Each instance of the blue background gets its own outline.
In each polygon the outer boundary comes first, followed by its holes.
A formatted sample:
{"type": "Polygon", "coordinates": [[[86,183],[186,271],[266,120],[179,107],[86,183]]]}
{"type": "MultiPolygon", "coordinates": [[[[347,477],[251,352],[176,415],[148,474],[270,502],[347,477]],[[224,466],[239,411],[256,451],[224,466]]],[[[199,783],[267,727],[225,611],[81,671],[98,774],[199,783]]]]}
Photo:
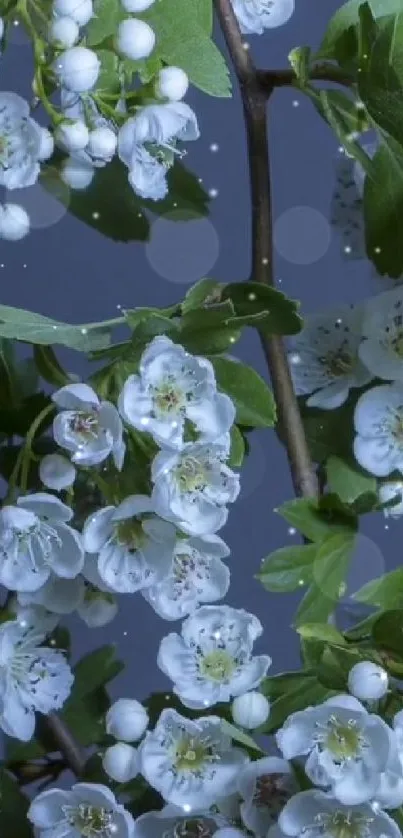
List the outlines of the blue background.
{"type": "MultiPolygon", "coordinates": [[[[164,306],[181,299],[191,283],[206,274],[225,282],[247,279],[250,267],[250,208],[244,126],[238,89],[235,82],[233,99],[212,99],[193,89],[186,99],[198,114],[202,139],[189,145],[186,164],[201,177],[205,188],[219,191],[212,201],[209,221],[174,224],[168,220],[157,221],[148,246],[138,243],[128,245],[113,243],[67,214],[61,217],[60,208],[38,187],[34,187],[33,232],[21,242],[12,244],[0,241],[0,303],[34,310],[69,323],[95,321],[117,316],[117,306],[131,307],[149,305],[164,306]]],[[[345,261],[340,242],[328,222],[335,179],[335,163],[340,154],[337,140],[304,96],[291,88],[275,91],[269,106],[269,120],[276,242],[275,277],[282,291],[301,300],[303,312],[315,311],[341,301],[356,301],[380,289],[367,261],[345,261]]],[[[272,655],[274,672],[299,666],[297,639],[290,627],[297,600],[296,596],[267,594],[253,577],[263,557],[280,546],[299,539],[273,510],[293,494],[285,454],[273,431],[261,431],[253,435],[251,453],[242,474],[243,491],[222,534],[231,547],[232,584],[226,601],[254,612],[261,619],[265,632],[259,645],[272,655]]],[[[69,619],[75,657],[106,642],[115,642],[127,668],[112,685],[112,694],[143,698],[151,691],[170,688],[170,683],[158,670],[155,661],[160,638],[175,625],[161,621],[140,595],[120,597],[119,617],[104,629],[90,630],[79,620],[69,619]]],[[[284,26],[248,40],[254,57],[261,68],[286,67],[289,50],[298,45],[318,46],[330,16],[340,4],[334,1],[298,0],[293,18],[284,26]]],[[[351,573],[349,592],[399,561],[399,522],[386,523],[380,515],[366,519],[351,573]]],[[[30,98],[31,48],[17,26],[0,66],[2,89],[16,91],[30,98]]],[[[250,330],[236,350],[239,357],[267,376],[257,337],[250,330]]],[[[78,354],[66,354],[69,369],[84,376],[87,368],[78,354]]],[[[217,42],[223,47],[221,34],[217,31],[217,42]]]]}

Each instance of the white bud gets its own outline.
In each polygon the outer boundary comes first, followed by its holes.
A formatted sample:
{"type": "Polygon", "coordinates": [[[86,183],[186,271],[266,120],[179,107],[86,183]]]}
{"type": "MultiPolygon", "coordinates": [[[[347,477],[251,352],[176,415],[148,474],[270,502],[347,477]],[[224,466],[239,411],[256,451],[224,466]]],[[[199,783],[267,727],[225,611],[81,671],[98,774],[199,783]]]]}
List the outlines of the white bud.
{"type": "Polygon", "coordinates": [[[49,159],[53,153],[54,147],[54,140],[52,135],[49,130],[45,128],[41,128],[40,145],[38,151],[38,160],[43,161],[49,159]]]}
{"type": "Polygon", "coordinates": [[[58,17],[68,17],[73,19],[79,27],[85,26],[93,16],[93,7],[92,0],[54,0],[53,7],[53,13],[58,17]]]}
{"type": "Polygon", "coordinates": [[[385,517],[400,518],[403,514],[403,481],[388,481],[381,485],[378,490],[379,501],[383,504],[394,499],[398,500],[396,504],[383,510],[385,517]],[[399,495],[402,498],[399,500],[399,495]]]}
{"type": "Polygon", "coordinates": [[[361,661],[353,666],[348,675],[348,688],[351,694],[359,700],[364,701],[378,700],[386,694],[388,689],[388,676],[386,671],[380,666],[369,661],[361,661]]]}
{"type": "Polygon", "coordinates": [[[126,19],[121,22],[118,27],[116,40],[117,48],[121,55],[132,60],[140,60],[148,57],[154,49],[156,38],[154,31],[146,22],[134,19],[126,19]]]}
{"type": "Polygon", "coordinates": [[[72,47],[75,44],[79,37],[79,25],[70,17],[65,16],[57,18],[50,23],[49,30],[49,39],[51,43],[59,45],[65,49],[72,47]]]}
{"type": "Polygon", "coordinates": [[[140,13],[148,9],[156,0],[121,0],[121,5],[127,12],[132,13],[140,13]]]}
{"type": "Polygon", "coordinates": [[[234,827],[223,827],[214,832],[214,838],[245,838],[245,833],[238,829],[234,827]]]}
{"type": "Polygon", "coordinates": [[[75,190],[85,190],[91,183],[95,173],[93,166],[88,162],[82,161],[73,157],[69,157],[63,164],[61,171],[61,178],[66,185],[75,190]]]}
{"type": "Polygon", "coordinates": [[[91,590],[85,594],[83,601],[77,610],[80,617],[89,628],[100,628],[110,623],[115,617],[118,611],[118,605],[116,597],[109,593],[91,590]]]}
{"type": "Polygon", "coordinates": [[[74,483],[76,472],[74,465],[64,456],[57,454],[51,454],[43,457],[40,463],[39,470],[39,475],[43,484],[49,488],[59,491],[69,487],[74,483]]]}
{"type": "Polygon", "coordinates": [[[259,727],[268,719],[270,711],[270,703],[264,695],[256,691],[251,691],[235,698],[231,709],[234,722],[241,727],[248,729],[253,729],[259,727]]]}
{"type": "Polygon", "coordinates": [[[112,779],[119,783],[126,783],[138,775],[138,759],[137,750],[130,745],[123,742],[120,742],[106,749],[102,760],[102,764],[105,771],[112,779]]]}
{"type": "Polygon", "coordinates": [[[95,84],[98,78],[100,70],[100,62],[95,52],[85,47],[76,46],[67,50],[59,56],[53,64],[53,68],[61,83],[69,90],[73,92],[80,93],[90,90],[95,84]]]}
{"type": "Polygon", "coordinates": [[[30,220],[26,211],[22,206],[15,204],[8,203],[0,207],[0,238],[10,241],[18,241],[25,237],[28,233],[30,228],[30,220]]]}
{"type": "Polygon", "coordinates": [[[169,99],[171,101],[180,101],[185,95],[189,86],[189,80],[187,75],[180,67],[169,66],[160,70],[155,88],[157,96],[169,99]]]}
{"type": "Polygon", "coordinates": [[[89,132],[87,127],[82,120],[77,120],[73,122],[64,122],[59,125],[56,130],[55,135],[56,142],[63,148],[69,152],[73,152],[83,150],[87,145],[89,138],[89,132]]]}
{"type": "Polygon", "coordinates": [[[110,128],[106,126],[103,126],[96,128],[90,132],[87,150],[89,154],[96,158],[110,160],[113,156],[115,152],[117,144],[117,138],[115,132],[110,128]]]}
{"type": "Polygon", "coordinates": [[[5,26],[3,18],[0,18],[0,39],[2,39],[4,34],[5,26]]]}
{"type": "Polygon", "coordinates": [[[148,713],[141,703],[134,699],[118,699],[110,708],[106,715],[106,732],[117,739],[126,742],[133,742],[139,740],[142,736],[147,728],[149,721],[148,713]]]}

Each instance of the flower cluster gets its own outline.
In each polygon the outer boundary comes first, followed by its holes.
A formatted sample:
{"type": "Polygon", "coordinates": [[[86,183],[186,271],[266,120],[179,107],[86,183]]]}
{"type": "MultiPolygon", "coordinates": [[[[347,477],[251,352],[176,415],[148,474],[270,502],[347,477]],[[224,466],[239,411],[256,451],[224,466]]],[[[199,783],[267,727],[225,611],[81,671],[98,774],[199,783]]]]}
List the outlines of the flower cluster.
{"type": "Polygon", "coordinates": [[[369,299],[359,306],[342,307],[336,311],[307,318],[305,328],[295,339],[289,356],[295,388],[298,395],[307,397],[307,406],[330,410],[342,406],[347,400],[352,389],[363,389],[355,405],[354,418],[355,437],[354,454],[359,465],[380,479],[396,474],[396,479],[380,486],[380,501],[384,503],[394,498],[398,501],[387,512],[393,516],[401,515],[399,500],[402,486],[399,477],[403,472],[403,292],[400,286],[369,299]]]}

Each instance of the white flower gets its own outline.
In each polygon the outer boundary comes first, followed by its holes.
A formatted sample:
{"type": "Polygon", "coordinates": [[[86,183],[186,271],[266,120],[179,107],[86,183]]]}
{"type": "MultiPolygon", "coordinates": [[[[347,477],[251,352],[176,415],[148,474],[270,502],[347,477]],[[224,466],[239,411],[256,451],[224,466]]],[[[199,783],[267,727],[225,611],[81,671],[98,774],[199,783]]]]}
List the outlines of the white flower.
{"type": "Polygon", "coordinates": [[[217,834],[217,828],[224,819],[212,812],[200,810],[184,814],[184,807],[178,807],[168,804],[159,811],[149,811],[136,819],[134,834],[135,838],[214,838],[217,834]]]}
{"type": "Polygon", "coordinates": [[[117,30],[116,43],[118,52],[124,57],[134,61],[147,58],[153,50],[155,45],[156,39],[155,33],[149,24],[144,21],[131,18],[127,18],[119,23],[117,30]]]}
{"type": "Polygon", "coordinates": [[[71,189],[78,190],[85,190],[91,183],[94,177],[95,170],[92,164],[85,160],[81,160],[76,157],[68,157],[63,163],[61,171],[61,178],[71,189]]]}
{"type": "Polygon", "coordinates": [[[350,693],[358,699],[362,701],[369,701],[378,700],[384,696],[388,690],[388,675],[384,668],[369,661],[360,661],[351,668],[348,677],[348,688],[350,693]]]}
{"type": "Polygon", "coordinates": [[[220,717],[206,716],[193,721],[183,717],[173,710],[165,709],[161,714],[154,731],[148,733],[139,747],[140,771],[153,788],[157,790],[166,801],[185,808],[188,813],[194,808],[208,807],[221,798],[232,793],[241,768],[248,760],[247,754],[240,749],[232,747],[230,738],[222,732],[220,717]]]}
{"type": "MultiPolygon", "coordinates": [[[[9,203],[0,206],[0,239],[11,241],[19,241],[27,235],[30,229],[30,219],[25,209],[20,205],[9,203]]],[[[0,171],[1,173],[1,164],[0,171]]]]}
{"type": "Polygon", "coordinates": [[[360,465],[369,472],[379,477],[387,476],[396,470],[403,474],[403,384],[375,386],[360,397],[355,408],[354,421],[356,436],[354,442],[354,455],[360,465]]]}
{"type": "Polygon", "coordinates": [[[130,13],[140,13],[148,9],[156,0],[121,0],[121,4],[125,10],[130,13]]]}
{"type": "Polygon", "coordinates": [[[178,539],[175,547],[172,571],[166,578],[156,585],[144,590],[142,594],[160,617],[169,621],[182,619],[194,611],[200,603],[210,603],[222,599],[228,591],[230,580],[230,571],[220,559],[229,555],[230,551],[226,544],[216,535],[207,535],[199,538],[178,539]]]}
{"type": "Polygon", "coordinates": [[[140,363],[140,375],[130,375],[126,381],[119,399],[119,410],[126,422],[139,430],[148,431],[160,445],[177,449],[183,447],[187,424],[197,433],[197,442],[209,442],[218,440],[229,431],[235,419],[235,408],[231,399],[225,394],[217,393],[214,371],[211,363],[203,358],[189,354],[182,346],[175,344],[166,336],[157,336],[149,345],[143,354],[140,363]]]}
{"type": "Polygon", "coordinates": [[[45,486],[54,490],[59,491],[70,487],[74,483],[76,475],[76,470],[73,464],[67,458],[62,455],[56,454],[50,454],[44,456],[41,460],[39,468],[39,475],[42,482],[45,486]]]}
{"type": "Polygon", "coordinates": [[[128,180],[134,192],[142,198],[156,201],[161,200],[165,197],[168,191],[168,186],[166,178],[170,164],[152,155],[144,146],[136,145],[130,149],[130,154],[126,156],[123,151],[119,153],[120,158],[129,168],[128,180]]]}
{"type": "Polygon", "coordinates": [[[93,7],[92,0],[54,0],[53,5],[53,13],[58,17],[62,17],[67,16],[75,21],[79,27],[85,26],[93,16],[93,7]]]}
{"type": "Polygon", "coordinates": [[[18,601],[22,606],[37,605],[42,606],[50,612],[60,615],[70,614],[81,606],[85,595],[85,585],[84,580],[81,575],[72,579],[60,578],[52,573],[43,586],[36,591],[24,593],[22,592],[18,593],[18,601]]]}
{"type": "Polygon", "coordinates": [[[172,566],[173,554],[176,537],[175,527],[155,515],[152,503],[148,497],[140,495],[133,495],[125,499],[118,507],[107,506],[88,518],[84,526],[83,533],[84,546],[87,553],[98,553],[98,571],[102,579],[109,589],[119,593],[133,593],[155,583],[169,573],[172,566]]]}
{"type": "Polygon", "coordinates": [[[378,489],[378,498],[380,503],[384,504],[393,500],[396,499],[396,502],[393,506],[387,507],[383,510],[385,517],[400,518],[403,514],[403,481],[389,481],[380,485],[378,489]]]}
{"type": "Polygon", "coordinates": [[[379,785],[377,790],[375,803],[382,808],[393,809],[399,807],[403,804],[403,712],[401,711],[394,716],[393,723],[393,730],[390,730],[391,740],[391,754],[385,771],[381,776],[379,785]]]}
{"type": "Polygon", "coordinates": [[[39,162],[43,157],[43,130],[30,116],[29,104],[14,92],[0,92],[0,185],[9,190],[27,187],[36,183],[40,170],[39,162]]]}
{"type": "Polygon", "coordinates": [[[359,349],[359,354],[363,362],[375,377],[391,381],[397,381],[403,383],[403,288],[400,286],[373,297],[366,303],[363,325],[363,341],[359,349]]]}
{"type": "Polygon", "coordinates": [[[171,101],[179,101],[183,99],[189,87],[189,79],[185,71],[178,67],[172,66],[168,66],[160,69],[155,86],[156,95],[163,98],[166,98],[171,101]]]}
{"type": "Polygon", "coordinates": [[[79,26],[70,16],[63,16],[52,20],[49,27],[49,39],[51,43],[59,45],[63,50],[71,47],[76,43],[79,38],[79,26]]]}
{"type": "Polygon", "coordinates": [[[353,307],[344,306],[330,312],[306,318],[304,330],[292,340],[292,351],[289,356],[291,371],[297,395],[306,395],[311,394],[307,401],[307,406],[328,409],[337,408],[345,402],[351,388],[362,387],[372,379],[372,375],[364,366],[357,355],[361,339],[362,311],[353,307]]]}
{"type": "Polygon", "coordinates": [[[391,748],[390,729],[380,717],[367,712],[360,702],[351,696],[340,695],[327,700],[323,704],[292,714],[276,735],[277,743],[285,758],[292,759],[298,756],[307,756],[305,767],[306,774],[315,784],[330,788],[333,795],[345,805],[355,805],[371,800],[377,791],[381,774],[385,771],[390,756],[391,748]]]}
{"type": "Polygon", "coordinates": [[[47,714],[56,709],[60,709],[68,698],[74,678],[63,653],[58,650],[39,645],[45,640],[47,634],[54,629],[57,622],[53,617],[35,609],[19,610],[18,619],[5,622],[0,626],[0,726],[6,734],[24,741],[30,740],[34,733],[36,711],[47,714]]]}
{"type": "Polygon", "coordinates": [[[102,761],[102,765],[106,773],[114,780],[119,783],[127,783],[138,775],[138,759],[137,750],[130,745],[123,742],[119,742],[106,749],[102,761]]]}
{"type": "Polygon", "coordinates": [[[261,34],[267,29],[278,27],[286,23],[293,14],[295,5],[294,0],[232,0],[232,4],[240,26],[242,34],[261,34]]]}
{"type": "Polygon", "coordinates": [[[53,421],[53,432],[56,442],[62,447],[71,452],[73,462],[85,466],[96,465],[105,460],[111,452],[117,469],[122,469],[125,450],[125,445],[122,438],[123,429],[121,420],[117,411],[113,404],[107,401],[100,401],[92,388],[85,384],[79,383],[64,386],[52,395],[52,399],[59,408],[59,412],[53,421]]]}
{"type": "Polygon", "coordinates": [[[58,836],[62,838],[78,838],[78,836],[88,836],[88,838],[113,838],[133,838],[134,823],[131,814],[118,802],[110,789],[101,784],[81,783],[72,786],[70,791],[59,789],[50,789],[39,794],[31,804],[28,813],[28,818],[35,825],[37,838],[50,838],[58,836]]]}
{"type": "Polygon", "coordinates": [[[17,505],[5,505],[0,512],[0,583],[11,590],[22,592],[33,592],[42,587],[52,574],[71,580],[80,573],[84,562],[84,553],[80,534],[67,524],[73,514],[71,509],[54,496],[46,493],[35,493],[18,499],[17,505]]]}
{"type": "Polygon", "coordinates": [[[106,732],[110,735],[117,739],[128,743],[137,742],[144,735],[149,723],[149,717],[145,708],[141,703],[134,699],[126,699],[122,698],[113,703],[106,714],[106,732]]]}
{"type": "Polygon", "coordinates": [[[229,441],[226,439],[216,444],[186,444],[182,452],[174,452],[164,449],[156,456],[152,464],[152,481],[154,485],[152,497],[157,513],[168,520],[176,522],[181,529],[191,535],[204,535],[217,532],[226,522],[228,515],[226,504],[234,502],[240,493],[239,478],[225,463],[229,452],[229,441]]]}
{"type": "Polygon", "coordinates": [[[196,709],[212,706],[220,702],[227,702],[234,696],[240,695],[257,686],[266,674],[272,659],[266,655],[252,657],[253,642],[262,634],[262,626],[257,618],[243,610],[232,608],[226,605],[220,606],[208,605],[202,607],[184,621],[180,635],[172,633],[162,639],[157,660],[158,667],[174,682],[174,692],[185,706],[196,709]]]}
{"type": "Polygon", "coordinates": [[[227,827],[223,827],[217,830],[214,834],[214,838],[246,838],[246,833],[234,827],[231,826],[227,827]]]}
{"type": "Polygon", "coordinates": [[[284,808],[280,814],[278,823],[281,830],[291,838],[296,838],[302,834],[308,835],[312,838],[335,838],[335,836],[347,835],[352,838],[401,838],[400,830],[395,822],[384,812],[377,808],[373,808],[369,803],[355,806],[341,804],[330,795],[318,790],[308,790],[294,795],[284,808]]]}
{"type": "Polygon", "coordinates": [[[55,135],[56,142],[69,152],[73,152],[83,150],[87,145],[89,138],[89,132],[85,123],[81,120],[76,120],[73,122],[66,121],[59,124],[56,130],[55,135]]]}
{"type": "Polygon", "coordinates": [[[270,711],[270,703],[266,697],[261,693],[256,691],[252,691],[240,695],[235,698],[232,704],[231,710],[234,721],[238,726],[252,730],[260,726],[266,722],[269,717],[270,711]]]}
{"type": "MultiPolygon", "coordinates": [[[[4,21],[2,17],[0,17],[0,39],[2,39],[4,34],[5,26],[4,21]]],[[[141,0],[140,1],[141,3],[141,0]]]]}
{"type": "Polygon", "coordinates": [[[61,108],[64,114],[69,119],[88,123],[89,131],[88,141],[84,148],[73,153],[70,163],[66,163],[68,170],[67,176],[74,180],[76,172],[74,170],[74,160],[76,165],[78,185],[71,183],[72,188],[85,188],[92,179],[94,168],[103,168],[113,158],[117,143],[117,136],[114,124],[103,117],[90,94],[80,95],[64,88],[61,92],[61,108]],[[81,186],[80,180],[84,181],[81,186]]]}
{"type": "Polygon", "coordinates": [[[104,159],[109,161],[113,158],[117,144],[117,135],[108,125],[101,125],[90,131],[88,145],[86,150],[91,157],[99,159],[104,159]]]}
{"type": "Polygon", "coordinates": [[[242,820],[246,827],[258,838],[266,838],[269,828],[277,822],[278,816],[284,805],[297,790],[297,786],[291,766],[286,760],[276,757],[269,756],[249,763],[242,769],[237,782],[237,789],[243,799],[240,809],[242,820]]]}
{"type": "Polygon", "coordinates": [[[82,46],[73,46],[65,51],[54,61],[53,66],[54,73],[58,76],[60,83],[70,91],[77,93],[82,93],[87,91],[94,87],[98,78],[101,66],[100,61],[97,55],[94,51],[82,46]]]}
{"type": "Polygon", "coordinates": [[[87,582],[85,584],[83,597],[77,608],[77,612],[79,616],[89,628],[97,628],[102,627],[108,624],[114,619],[118,612],[118,603],[115,595],[98,589],[87,582]]]}

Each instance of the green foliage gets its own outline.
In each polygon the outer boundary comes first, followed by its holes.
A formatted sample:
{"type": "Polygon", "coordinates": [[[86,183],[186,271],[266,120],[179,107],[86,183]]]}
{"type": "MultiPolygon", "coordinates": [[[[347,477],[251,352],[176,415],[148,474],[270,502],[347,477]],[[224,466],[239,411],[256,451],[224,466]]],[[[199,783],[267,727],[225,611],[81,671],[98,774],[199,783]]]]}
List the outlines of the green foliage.
{"type": "Polygon", "coordinates": [[[318,704],[330,697],[334,693],[320,683],[315,673],[306,670],[296,672],[286,673],[266,678],[261,685],[263,693],[272,700],[270,716],[265,724],[258,728],[257,733],[271,733],[280,728],[290,714],[306,708],[308,706],[318,704]]]}
{"type": "Polygon", "coordinates": [[[71,325],[60,322],[36,313],[17,308],[0,305],[0,336],[40,345],[59,344],[81,351],[87,352],[106,347],[110,344],[111,334],[111,327],[106,324],[98,323],[71,325]]]}
{"type": "Polygon", "coordinates": [[[236,420],[239,424],[249,427],[272,427],[276,420],[276,414],[274,400],[271,392],[261,377],[256,373],[254,369],[242,363],[225,358],[211,358],[214,367],[218,388],[230,396],[236,406],[236,420]]]}
{"type": "Polygon", "coordinates": [[[170,212],[170,220],[190,221],[207,214],[209,198],[195,176],[189,172],[177,161],[168,172],[168,197],[160,201],[144,200],[135,194],[128,181],[128,170],[116,156],[106,167],[97,169],[90,185],[84,190],[65,190],[61,185],[60,172],[64,157],[57,152],[48,165],[43,167],[41,175],[41,183],[53,196],[67,206],[70,213],[102,234],[116,241],[126,242],[133,241],[148,241],[151,227],[143,210],[147,210],[157,215],[164,215],[170,212]]]}
{"type": "MultiPolygon", "coordinates": [[[[340,7],[330,20],[322,43],[316,58],[336,59],[342,66],[349,66],[358,52],[358,29],[360,10],[365,0],[350,0],[340,7]]],[[[377,20],[400,11],[401,7],[401,0],[370,0],[369,6],[373,16],[377,20]]]]}
{"type": "Polygon", "coordinates": [[[302,498],[288,501],[276,510],[287,522],[297,529],[307,539],[314,542],[319,542],[328,537],[339,533],[348,535],[355,530],[355,518],[348,514],[348,509],[344,510],[331,499],[330,506],[326,501],[325,497],[318,502],[308,499],[302,498]]]}
{"type": "Polygon", "coordinates": [[[327,484],[330,491],[338,495],[341,501],[347,504],[352,504],[361,496],[370,493],[376,495],[377,486],[377,482],[375,478],[362,471],[356,463],[349,463],[335,456],[330,456],[326,463],[326,468],[327,484]]]}
{"type": "Polygon", "coordinates": [[[313,579],[313,564],[317,551],[317,544],[306,544],[280,548],[263,559],[261,569],[256,576],[260,581],[265,589],[272,592],[290,592],[311,583],[313,579]]]}
{"type": "Polygon", "coordinates": [[[2,838],[33,838],[33,829],[30,823],[27,819],[27,814],[29,806],[29,801],[20,788],[17,782],[5,768],[0,768],[0,806],[1,832],[2,838]]]}
{"type": "Polygon", "coordinates": [[[399,568],[378,578],[372,580],[363,586],[360,590],[355,593],[354,597],[357,601],[378,607],[383,610],[396,609],[403,608],[403,568],[399,568]]]}
{"type": "Polygon", "coordinates": [[[383,144],[378,150],[373,158],[369,176],[365,179],[364,194],[364,217],[367,254],[380,274],[396,278],[402,275],[403,267],[403,148],[390,137],[385,136],[383,144]]]}
{"type": "MultiPolygon", "coordinates": [[[[258,317],[259,319],[256,325],[263,334],[294,335],[302,329],[302,321],[298,313],[299,303],[288,298],[280,291],[255,282],[237,282],[223,287],[221,294],[221,300],[230,300],[241,325],[241,318],[247,318],[258,317]]],[[[253,320],[249,320],[242,325],[253,324],[253,320]]]]}

